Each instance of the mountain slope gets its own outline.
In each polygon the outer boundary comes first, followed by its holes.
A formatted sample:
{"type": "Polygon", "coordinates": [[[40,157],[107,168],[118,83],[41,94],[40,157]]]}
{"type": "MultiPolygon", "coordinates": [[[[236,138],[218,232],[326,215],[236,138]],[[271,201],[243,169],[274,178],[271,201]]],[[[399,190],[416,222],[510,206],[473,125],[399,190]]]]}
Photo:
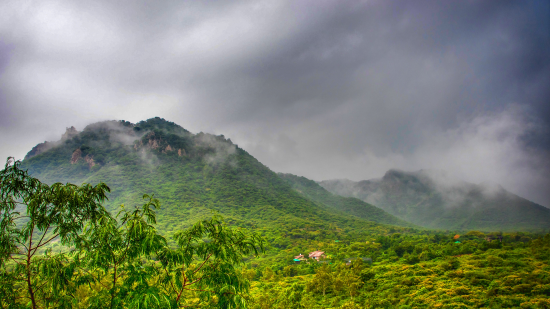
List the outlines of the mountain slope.
{"type": "Polygon", "coordinates": [[[500,187],[492,187],[485,185],[477,185],[455,179],[443,173],[431,171],[407,172],[390,170],[380,179],[368,180],[357,182],[346,180],[332,180],[319,182],[321,186],[330,192],[344,196],[355,197],[367,202],[371,203],[400,218],[421,226],[443,229],[484,230],[533,230],[550,228],[550,209],[544,207],[513,194],[500,187]]]}
{"type": "Polygon", "coordinates": [[[160,199],[163,206],[158,212],[159,230],[169,234],[217,211],[231,223],[254,228],[263,232],[275,246],[284,247],[290,244],[292,239],[300,238],[333,237],[344,238],[338,233],[364,233],[377,231],[383,234],[388,228],[375,223],[320,206],[294,191],[290,185],[246,152],[224,137],[201,133],[193,134],[175,124],[159,118],[155,118],[135,124],[123,121],[109,121],[89,125],[81,133],[70,128],[60,141],[37,145],[26,157],[22,165],[34,176],[48,183],[56,182],[89,183],[106,182],[111,188],[110,201],[106,206],[113,210],[121,203],[131,206],[140,204],[142,193],[154,194],[160,199]]]}
{"type": "Polygon", "coordinates": [[[305,197],[317,203],[321,206],[337,211],[371,221],[387,224],[403,226],[413,226],[413,225],[394,216],[389,214],[381,209],[356,198],[352,197],[344,197],[330,193],[314,181],[306,178],[290,174],[285,174],[279,173],[278,175],[288,183],[292,188],[305,197]]]}

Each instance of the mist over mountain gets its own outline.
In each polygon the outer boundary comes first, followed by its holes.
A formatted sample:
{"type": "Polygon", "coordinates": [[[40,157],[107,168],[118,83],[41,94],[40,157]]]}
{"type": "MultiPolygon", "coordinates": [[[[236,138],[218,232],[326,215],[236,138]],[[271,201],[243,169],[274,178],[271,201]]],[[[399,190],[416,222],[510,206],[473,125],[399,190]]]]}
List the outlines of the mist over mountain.
{"type": "MultiPolygon", "coordinates": [[[[187,266],[163,270],[162,255],[144,256],[151,243],[134,237],[127,247],[121,257],[131,261],[105,268],[109,260],[88,250],[96,241],[85,246],[50,238],[42,220],[13,217],[16,223],[37,223],[38,229],[12,230],[6,189],[19,183],[3,177],[0,204],[0,308],[98,307],[149,307],[176,295],[186,303],[171,302],[170,307],[222,307],[225,299],[242,297],[249,309],[464,308],[550,308],[550,154],[550,1],[376,0],[348,1],[277,0],[263,1],[138,1],[0,0],[0,158],[25,158],[1,175],[11,175],[20,167],[45,183],[105,183],[111,188],[104,206],[115,216],[123,203],[126,210],[143,205],[145,193],[159,200],[156,229],[173,244],[176,232],[219,214],[231,229],[256,233],[269,243],[266,254],[256,259],[245,257],[237,274],[247,281],[233,280],[226,268],[210,259],[240,261],[221,246],[199,235],[197,242],[215,250],[214,255],[170,255],[187,266]],[[28,250],[25,263],[5,254],[19,248],[28,250]],[[307,253],[325,251],[325,263],[312,262],[307,253]],[[9,244],[32,233],[24,247],[9,244]],[[46,244],[35,243],[33,235],[40,231],[46,244]],[[86,248],[74,255],[56,254],[73,249],[86,248]],[[86,265],[89,256],[100,263],[86,265]]],[[[45,195],[33,195],[34,200],[50,202],[45,195]]],[[[108,240],[101,253],[113,253],[108,240]]],[[[101,223],[87,232],[106,230],[101,223]]],[[[244,307],[244,303],[227,304],[233,308],[244,307]]],[[[54,213],[61,208],[48,202],[54,213]]]]}
{"type": "Polygon", "coordinates": [[[278,175],[289,184],[300,194],[322,206],[327,208],[356,216],[365,219],[387,224],[402,226],[413,226],[413,225],[390,214],[375,206],[353,197],[344,197],[329,192],[314,181],[306,178],[290,174],[279,173],[278,175]]]}
{"type": "Polygon", "coordinates": [[[362,181],[337,180],[323,181],[318,184],[309,179],[288,174],[276,174],[224,136],[201,133],[194,134],[176,124],[157,117],[134,124],[126,121],[105,121],[88,125],[80,132],[73,127],[68,128],[58,141],[50,141],[39,144],[27,153],[23,165],[34,176],[46,182],[96,183],[102,181],[111,186],[110,200],[107,206],[113,209],[120,204],[136,205],[140,203],[142,193],[155,194],[164,204],[159,220],[163,229],[173,231],[215,211],[240,224],[254,226],[284,234],[294,233],[295,237],[309,237],[294,230],[309,226],[315,230],[329,224],[350,230],[368,229],[378,223],[405,226],[412,224],[435,229],[524,230],[550,228],[550,210],[511,193],[497,185],[468,183],[442,171],[424,170],[413,172],[390,170],[382,178],[362,181]]]}
{"type": "Polygon", "coordinates": [[[377,223],[411,225],[370,205],[370,212],[361,215],[315,202],[293,189],[290,184],[224,136],[201,133],[193,134],[176,124],[157,117],[134,124],[126,121],[107,121],[91,124],[80,132],[70,127],[59,141],[47,142],[38,145],[28,152],[22,165],[33,176],[47,183],[60,182],[69,182],[77,184],[105,182],[111,188],[107,209],[114,210],[120,203],[129,207],[142,204],[142,194],[154,194],[161,202],[162,206],[158,213],[159,229],[169,235],[174,231],[185,227],[217,211],[233,224],[261,231],[273,245],[283,248],[291,244],[293,239],[313,239],[317,237],[341,239],[354,233],[366,233],[375,229],[382,232],[390,228],[377,223]]]}
{"type": "Polygon", "coordinates": [[[415,172],[407,172],[396,170],[389,170],[382,178],[361,181],[357,182],[348,180],[328,180],[318,183],[324,188],[330,192],[344,196],[357,198],[377,206],[386,211],[402,219],[424,227],[441,229],[486,230],[530,230],[550,228],[550,209],[546,208],[507,191],[500,186],[492,184],[472,184],[456,178],[442,171],[432,170],[422,170],[415,172]]]}

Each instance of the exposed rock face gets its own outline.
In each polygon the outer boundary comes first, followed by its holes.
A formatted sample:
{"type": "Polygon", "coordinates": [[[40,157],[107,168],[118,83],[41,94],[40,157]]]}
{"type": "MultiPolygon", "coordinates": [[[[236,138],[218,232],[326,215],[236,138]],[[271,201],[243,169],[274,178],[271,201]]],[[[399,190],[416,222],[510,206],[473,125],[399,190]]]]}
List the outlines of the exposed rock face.
{"type": "Polygon", "coordinates": [[[24,159],[29,159],[53,148],[60,145],[63,142],[70,139],[79,134],[79,133],[75,128],[74,126],[69,127],[71,128],[66,128],[66,132],[61,136],[61,141],[51,142],[46,141],[37,145],[27,153],[24,159]]]}
{"type": "Polygon", "coordinates": [[[156,137],[154,132],[150,132],[147,136],[148,140],[147,143],[147,147],[150,149],[155,149],[159,148],[162,140],[160,137],[156,137]]]}
{"type": "Polygon", "coordinates": [[[81,158],[82,152],[80,148],[77,148],[73,153],[71,158],[70,163],[73,164],[77,163],[80,158],[81,158]]]}
{"type": "Polygon", "coordinates": [[[61,136],[61,141],[64,141],[72,138],[77,135],[78,135],[79,132],[76,130],[74,126],[69,127],[71,128],[66,128],[66,132],[61,136]]]}
{"type": "Polygon", "coordinates": [[[150,139],[148,142],[148,147],[151,149],[157,149],[159,146],[159,140],[154,139],[150,139]]]}
{"type": "MultiPolygon", "coordinates": [[[[82,157],[82,150],[79,148],[73,152],[70,162],[72,164],[76,164],[82,157]]],[[[97,164],[91,155],[87,154],[83,159],[88,165],[90,169],[97,164]]]]}
{"type": "MultiPolygon", "coordinates": [[[[176,150],[160,137],[156,136],[154,132],[151,132],[146,135],[146,139],[138,141],[134,145],[134,149],[144,151],[147,149],[157,149],[163,153],[171,152],[176,150]],[[143,146],[145,142],[145,148],[143,146]]],[[[185,149],[178,149],[178,156],[185,156],[185,149]]]]}
{"type": "Polygon", "coordinates": [[[90,169],[94,166],[97,164],[94,161],[93,156],[87,155],[86,155],[84,159],[87,162],[90,169]]]}
{"type": "MultiPolygon", "coordinates": [[[[163,136],[161,132],[152,131],[143,134],[141,138],[133,142],[133,146],[134,150],[141,153],[145,153],[149,151],[155,150],[158,152],[165,154],[176,153],[180,157],[192,157],[193,151],[190,152],[181,146],[182,144],[187,145],[193,145],[194,142],[191,136],[179,137],[185,140],[179,140],[173,136],[168,135],[168,137],[163,136]]],[[[205,149],[201,149],[202,153],[213,152],[218,150],[207,143],[202,143],[201,146],[205,149]]]]}
{"type": "Polygon", "coordinates": [[[46,142],[38,144],[29,151],[26,155],[24,159],[29,159],[42,153],[56,146],[57,144],[58,143],[44,141],[46,142]]]}

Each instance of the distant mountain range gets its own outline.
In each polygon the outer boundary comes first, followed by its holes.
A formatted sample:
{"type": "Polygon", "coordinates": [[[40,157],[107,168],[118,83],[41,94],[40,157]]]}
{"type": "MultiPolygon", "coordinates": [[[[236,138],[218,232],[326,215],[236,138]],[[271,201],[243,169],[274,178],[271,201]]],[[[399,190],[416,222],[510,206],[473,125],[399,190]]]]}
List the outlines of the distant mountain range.
{"type": "Polygon", "coordinates": [[[347,197],[354,197],[377,206],[403,220],[428,228],[495,231],[550,229],[550,209],[544,207],[509,192],[499,186],[473,184],[456,179],[444,172],[438,171],[423,170],[415,172],[407,172],[396,170],[390,170],[380,179],[367,180],[356,182],[348,180],[335,180],[321,181],[319,185],[332,193],[347,197]]]}
{"type": "Polygon", "coordinates": [[[362,219],[371,220],[382,223],[403,226],[415,226],[410,223],[400,219],[375,206],[353,197],[345,197],[328,192],[316,182],[307,178],[289,174],[285,174],[279,173],[278,175],[289,184],[299,193],[303,196],[316,203],[320,206],[331,210],[353,215],[362,219]]]}
{"type": "Polygon", "coordinates": [[[441,229],[484,230],[528,230],[550,228],[550,210],[499,188],[471,184],[450,178],[442,173],[423,171],[413,173],[391,170],[381,179],[356,182],[345,180],[333,180],[317,183],[306,178],[288,174],[276,174],[222,135],[217,136],[203,133],[193,134],[176,124],[157,117],[134,124],[126,121],[105,121],[89,125],[80,132],[73,127],[67,129],[59,141],[41,143],[29,151],[22,165],[34,176],[45,182],[97,183],[101,181],[112,187],[106,207],[114,210],[119,204],[138,205],[144,193],[153,194],[161,200],[163,207],[158,211],[159,229],[169,234],[215,212],[219,212],[231,223],[261,230],[275,246],[284,247],[297,238],[333,237],[343,239],[341,233],[385,233],[390,230],[424,227],[441,229]]]}

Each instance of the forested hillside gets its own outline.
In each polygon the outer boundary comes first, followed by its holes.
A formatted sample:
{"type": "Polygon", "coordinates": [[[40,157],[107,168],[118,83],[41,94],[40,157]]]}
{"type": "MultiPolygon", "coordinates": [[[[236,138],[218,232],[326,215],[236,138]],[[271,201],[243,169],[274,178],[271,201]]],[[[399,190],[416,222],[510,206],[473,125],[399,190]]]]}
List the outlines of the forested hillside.
{"type": "Polygon", "coordinates": [[[388,224],[402,226],[413,226],[413,225],[403,220],[401,220],[391,215],[377,207],[352,197],[344,197],[333,194],[327,191],[314,181],[305,178],[290,174],[286,174],[278,173],[279,176],[292,186],[292,188],[305,197],[325,207],[371,221],[388,224]]]}
{"type": "Polygon", "coordinates": [[[328,235],[320,235],[314,239],[299,238],[286,250],[272,250],[258,259],[251,258],[263,252],[265,241],[256,233],[228,225],[215,215],[173,235],[174,245],[154,227],[159,201],[144,195],[144,205],[121,208],[115,218],[101,206],[109,190],[105,184],[76,186],[57,183],[49,186],[29,176],[18,168],[19,162],[8,161],[4,170],[0,171],[2,223],[0,227],[0,306],[10,308],[165,308],[191,307],[206,308],[419,308],[550,308],[550,282],[550,236],[522,233],[488,233],[470,231],[464,235],[407,229],[377,229],[368,234],[334,240],[328,235]],[[310,251],[318,252],[318,259],[307,258],[310,251]],[[27,206],[20,209],[25,215],[21,218],[18,205],[27,206]]]}
{"type": "MultiPolygon", "coordinates": [[[[59,141],[39,144],[28,153],[20,167],[46,184],[37,186],[40,194],[18,195],[28,205],[56,204],[58,194],[65,208],[50,207],[52,214],[61,209],[61,215],[40,215],[35,207],[10,207],[18,199],[8,198],[13,186],[9,167],[1,173],[4,204],[0,240],[7,244],[0,252],[0,271],[2,308],[45,307],[101,308],[108,302],[115,308],[176,308],[181,305],[203,308],[261,308],[515,308],[550,308],[550,255],[550,235],[543,236],[546,210],[517,198],[518,206],[510,206],[510,194],[497,191],[491,205],[474,207],[468,203],[488,200],[476,186],[451,187],[449,192],[468,193],[454,208],[444,207],[445,197],[430,179],[420,175],[393,171],[377,182],[317,182],[289,174],[276,174],[222,135],[194,134],[164,119],[154,118],[134,124],[123,121],[109,121],[89,125],[81,133],[70,127],[59,141]],[[74,234],[54,236],[49,224],[45,233],[28,228],[24,234],[16,229],[26,224],[38,227],[50,220],[74,234]],[[28,285],[41,289],[36,304],[25,303],[32,297],[28,285]],[[500,214],[493,209],[501,203],[516,212],[500,214]],[[358,199],[372,200],[373,192],[382,194],[376,205],[358,199]],[[48,186],[56,182],[91,183],[80,187],[59,184],[48,186]],[[82,220],[76,220],[83,203],[89,207],[82,220]],[[36,221],[19,218],[17,211],[36,217],[36,221]],[[98,196],[91,202],[79,196],[90,196],[91,191],[98,196]],[[417,225],[440,227],[445,230],[423,229],[417,225]],[[517,232],[514,228],[538,230],[534,232],[517,232]],[[319,259],[308,258],[313,251],[319,252],[319,259]],[[27,246],[11,245],[16,240],[27,246]],[[407,218],[418,225],[407,223],[403,218],[407,218]],[[350,196],[341,197],[328,191],[350,196]]],[[[34,186],[21,186],[29,191],[34,186]]]]}
{"type": "Polygon", "coordinates": [[[175,124],[159,118],[154,118],[135,124],[123,121],[109,121],[89,125],[80,133],[71,128],[59,142],[51,143],[51,148],[38,153],[31,151],[22,165],[32,175],[48,183],[58,182],[91,183],[105,182],[111,188],[107,209],[114,209],[122,203],[131,206],[140,204],[142,193],[153,194],[163,203],[158,213],[158,228],[169,235],[179,228],[187,227],[197,220],[211,215],[212,211],[220,212],[231,223],[261,230],[270,240],[272,245],[283,248],[289,246],[293,239],[327,237],[337,238],[346,233],[367,233],[374,229],[388,229],[373,222],[390,223],[391,220],[378,220],[385,216],[392,217],[378,210],[375,217],[368,218],[342,213],[330,208],[320,206],[293,190],[291,186],[245,151],[224,137],[201,133],[193,134],[175,124]]]}
{"type": "Polygon", "coordinates": [[[406,172],[394,170],[390,170],[380,179],[368,180],[356,182],[345,180],[333,180],[323,181],[318,184],[330,192],[343,196],[357,198],[375,205],[399,218],[424,227],[440,229],[447,229],[468,230],[472,229],[490,231],[544,230],[550,228],[550,209],[532,202],[513,194],[498,186],[478,185],[469,183],[456,179],[442,172],[432,171],[406,172]]]}

